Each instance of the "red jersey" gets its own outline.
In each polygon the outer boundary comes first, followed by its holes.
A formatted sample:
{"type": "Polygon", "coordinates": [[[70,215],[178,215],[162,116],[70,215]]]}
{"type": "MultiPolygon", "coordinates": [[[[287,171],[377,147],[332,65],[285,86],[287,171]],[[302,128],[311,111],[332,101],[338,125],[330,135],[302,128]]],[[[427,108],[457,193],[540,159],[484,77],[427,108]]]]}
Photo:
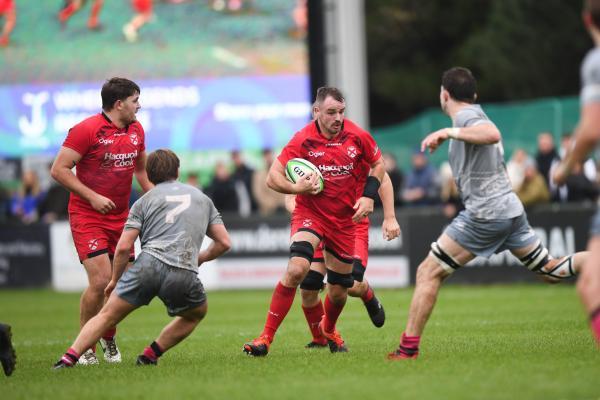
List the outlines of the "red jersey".
{"type": "Polygon", "coordinates": [[[14,0],[0,0],[0,14],[3,14],[15,9],[15,7],[14,0]]]}
{"type": "Polygon", "coordinates": [[[300,213],[304,210],[317,213],[327,219],[335,222],[346,221],[351,218],[355,211],[353,207],[357,199],[357,193],[361,194],[369,171],[360,164],[365,164],[369,167],[381,157],[381,153],[372,136],[348,119],[345,119],[341,131],[332,139],[328,139],[323,136],[316,120],[310,123],[297,133],[284,148],[278,159],[284,167],[291,158],[302,158],[308,160],[318,167],[325,181],[324,190],[316,195],[305,195],[301,194],[296,197],[296,208],[300,213]]]}
{"type": "MultiPolygon", "coordinates": [[[[107,215],[127,218],[129,200],[131,192],[133,174],[138,157],[145,149],[145,136],[143,128],[139,122],[135,122],[124,128],[118,128],[104,113],[100,113],[84,120],[70,129],[63,145],[78,152],[82,157],[76,168],[76,175],[82,183],[97,193],[111,199],[117,207],[107,215]]],[[[88,213],[100,215],[88,202],[72,192],[69,203],[69,212],[88,213]]]]}

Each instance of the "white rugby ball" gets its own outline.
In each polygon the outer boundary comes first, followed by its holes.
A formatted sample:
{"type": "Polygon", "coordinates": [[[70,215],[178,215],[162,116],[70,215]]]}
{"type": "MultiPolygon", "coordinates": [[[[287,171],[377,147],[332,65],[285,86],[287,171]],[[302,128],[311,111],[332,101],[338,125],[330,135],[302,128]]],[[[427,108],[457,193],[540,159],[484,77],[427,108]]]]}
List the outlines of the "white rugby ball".
{"type": "Polygon", "coordinates": [[[313,173],[317,174],[320,187],[319,192],[323,191],[324,185],[324,179],[321,173],[318,168],[313,164],[305,159],[299,158],[293,158],[288,161],[285,168],[285,171],[287,179],[294,183],[303,178],[305,179],[309,179],[309,175],[313,173]]]}

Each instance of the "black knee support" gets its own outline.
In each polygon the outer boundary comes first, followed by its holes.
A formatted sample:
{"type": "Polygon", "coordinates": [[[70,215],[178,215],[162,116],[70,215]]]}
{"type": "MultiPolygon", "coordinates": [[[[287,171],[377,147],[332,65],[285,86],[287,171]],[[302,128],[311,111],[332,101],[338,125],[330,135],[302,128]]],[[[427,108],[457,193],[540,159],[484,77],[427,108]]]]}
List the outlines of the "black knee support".
{"type": "Polygon", "coordinates": [[[339,285],[346,288],[351,288],[355,282],[351,273],[346,274],[338,273],[327,268],[327,282],[334,285],[339,285]]]}
{"type": "Polygon", "coordinates": [[[308,260],[309,264],[312,263],[314,253],[314,249],[310,242],[306,241],[298,241],[292,243],[290,247],[290,258],[295,257],[300,257],[308,260]]]}
{"type": "Polygon", "coordinates": [[[303,281],[301,282],[300,287],[301,289],[308,290],[319,291],[323,289],[324,285],[324,280],[325,276],[319,272],[310,269],[303,281]]]}
{"type": "Polygon", "coordinates": [[[364,275],[366,268],[362,265],[361,260],[355,259],[353,262],[353,268],[352,275],[354,280],[359,282],[363,282],[364,275]]]}

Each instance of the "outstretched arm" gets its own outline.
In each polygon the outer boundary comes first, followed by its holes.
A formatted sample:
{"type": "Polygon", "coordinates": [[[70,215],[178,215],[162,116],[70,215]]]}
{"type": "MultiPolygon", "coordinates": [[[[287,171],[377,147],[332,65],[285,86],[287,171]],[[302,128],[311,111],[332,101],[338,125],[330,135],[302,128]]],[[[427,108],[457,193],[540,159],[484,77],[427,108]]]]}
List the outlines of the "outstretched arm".
{"type": "Polygon", "coordinates": [[[563,159],[556,168],[553,174],[553,180],[558,185],[564,184],[572,169],[576,164],[581,163],[585,160],[587,156],[596,146],[600,141],[600,102],[593,102],[583,106],[581,110],[581,119],[575,131],[573,148],[567,149],[567,153],[563,159]]]}
{"type": "Polygon", "coordinates": [[[485,123],[466,127],[456,128],[443,128],[428,135],[421,143],[421,151],[424,152],[427,148],[431,154],[442,144],[447,140],[451,138],[456,140],[460,140],[468,143],[480,145],[495,144],[501,140],[501,135],[497,127],[491,123],[485,123]]]}

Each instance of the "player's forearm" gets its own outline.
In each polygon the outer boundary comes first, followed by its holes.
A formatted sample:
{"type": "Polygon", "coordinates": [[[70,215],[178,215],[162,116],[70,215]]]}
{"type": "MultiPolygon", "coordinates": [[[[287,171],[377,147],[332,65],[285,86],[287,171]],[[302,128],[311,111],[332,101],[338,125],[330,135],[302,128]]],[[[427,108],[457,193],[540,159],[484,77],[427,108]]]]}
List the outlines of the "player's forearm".
{"type": "Polygon", "coordinates": [[[114,257],[113,264],[112,277],[111,279],[116,282],[120,279],[129,261],[130,251],[129,249],[121,249],[117,248],[114,257]]]}
{"type": "Polygon", "coordinates": [[[455,128],[447,128],[448,137],[456,140],[460,140],[469,143],[479,145],[495,144],[501,140],[501,135],[497,127],[492,124],[481,124],[467,127],[455,128]]]}
{"type": "Polygon", "coordinates": [[[296,194],[296,188],[294,184],[288,180],[284,175],[277,173],[269,173],[267,177],[267,181],[266,182],[268,187],[275,191],[286,194],[296,194]]]}
{"type": "Polygon", "coordinates": [[[588,156],[592,149],[594,149],[600,140],[600,138],[594,129],[583,121],[577,126],[574,137],[575,138],[573,147],[567,151],[563,161],[569,170],[577,163],[582,163],[588,156]]]}
{"type": "Polygon", "coordinates": [[[89,202],[91,202],[91,200],[96,193],[91,189],[82,183],[72,171],[71,169],[67,168],[60,168],[56,169],[52,169],[51,174],[54,179],[68,190],[89,202]]]}
{"type": "Polygon", "coordinates": [[[145,193],[152,189],[154,186],[149,180],[146,173],[145,169],[143,170],[139,170],[135,171],[135,176],[143,191],[145,193]]]}
{"type": "Polygon", "coordinates": [[[212,242],[208,248],[200,252],[198,256],[198,263],[199,265],[206,262],[213,260],[217,258],[226,252],[230,249],[230,245],[225,243],[219,242],[212,242]]]}
{"type": "Polygon", "coordinates": [[[395,218],[395,209],[393,187],[389,175],[385,173],[380,187],[378,191],[380,197],[382,202],[383,209],[384,219],[389,218],[395,218]]]}

